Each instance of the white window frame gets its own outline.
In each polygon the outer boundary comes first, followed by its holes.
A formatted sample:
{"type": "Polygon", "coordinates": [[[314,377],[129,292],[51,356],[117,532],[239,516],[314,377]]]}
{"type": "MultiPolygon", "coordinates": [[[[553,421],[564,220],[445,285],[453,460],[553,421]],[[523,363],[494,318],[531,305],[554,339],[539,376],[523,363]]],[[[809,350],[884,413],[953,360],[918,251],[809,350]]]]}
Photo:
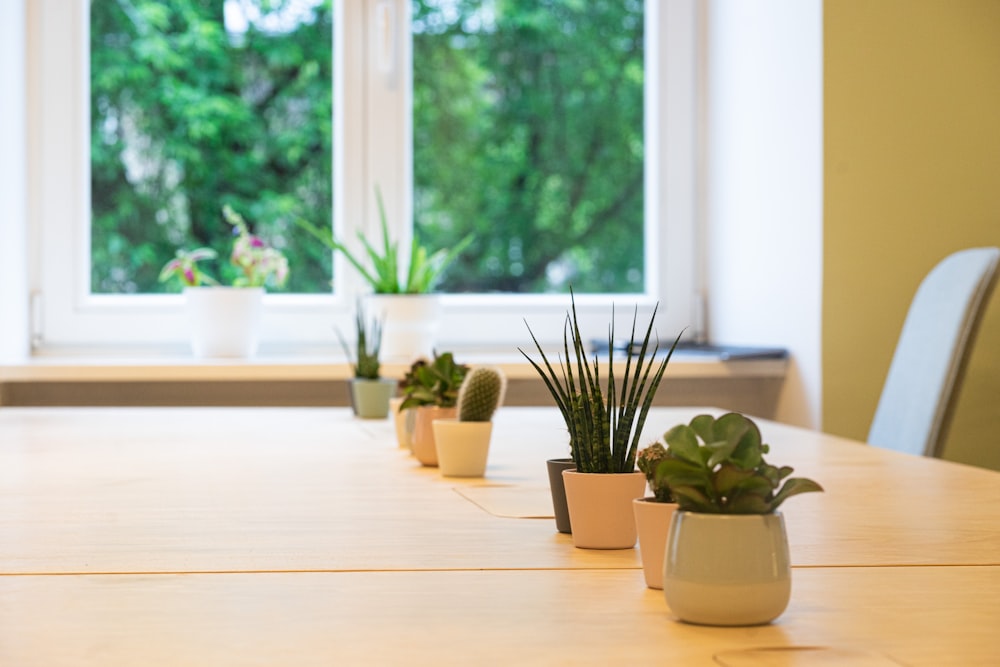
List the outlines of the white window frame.
{"type": "MultiPolygon", "coordinates": [[[[87,0],[25,0],[28,30],[28,151],[30,279],[34,299],[32,325],[36,353],[73,350],[183,350],[187,336],[181,295],[90,295],[89,290],[89,104],[86,86],[89,79],[87,0]]],[[[699,40],[701,20],[698,0],[646,0],[647,36],[655,30],[662,38],[646,40],[647,85],[645,214],[647,219],[645,245],[646,290],[645,294],[578,295],[577,304],[586,337],[606,337],[611,304],[616,305],[616,333],[626,333],[635,305],[643,322],[658,301],[657,332],[670,339],[685,327],[692,337],[698,332],[700,255],[697,230],[699,225],[699,40]]],[[[343,0],[336,3],[334,49],[343,71],[335,79],[335,143],[334,224],[341,238],[353,239],[358,229],[370,236],[379,226],[372,194],[376,183],[381,187],[394,234],[408,242],[412,235],[410,76],[411,48],[408,0],[343,0]]],[[[524,319],[545,344],[560,341],[569,300],[567,295],[445,295],[438,347],[496,349],[530,345],[524,319]]],[[[329,295],[266,295],[261,351],[274,353],[337,349],[333,326],[349,332],[354,299],[366,288],[339,254],[335,259],[338,291],[329,295]]]]}

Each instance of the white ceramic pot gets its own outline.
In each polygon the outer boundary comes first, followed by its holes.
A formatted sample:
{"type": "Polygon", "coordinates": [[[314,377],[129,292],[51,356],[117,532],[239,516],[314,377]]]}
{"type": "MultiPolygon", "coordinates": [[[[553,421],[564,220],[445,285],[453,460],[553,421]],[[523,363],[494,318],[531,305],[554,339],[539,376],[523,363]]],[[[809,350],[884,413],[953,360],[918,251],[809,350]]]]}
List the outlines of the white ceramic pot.
{"type": "Polygon", "coordinates": [[[633,509],[644,576],[647,587],[657,589],[663,589],[663,561],[670,524],[678,504],[658,502],[653,497],[633,499],[633,509]]]}
{"type": "Polygon", "coordinates": [[[563,470],[563,477],[574,546],[579,548],[600,549],[629,549],[634,547],[637,537],[632,504],[633,500],[643,494],[647,482],[643,472],[603,474],[583,473],[573,470],[563,470]]]}
{"type": "Polygon", "coordinates": [[[492,422],[465,422],[454,419],[435,419],[433,423],[434,437],[439,470],[443,476],[454,477],[481,477],[485,475],[492,429],[492,422]]]}
{"type": "Polygon", "coordinates": [[[430,359],[433,355],[436,334],[440,318],[440,296],[433,294],[372,294],[367,296],[367,312],[383,319],[381,356],[385,361],[410,362],[421,357],[430,359]]]}
{"type": "Polygon", "coordinates": [[[663,588],[666,601],[672,612],[681,620],[697,624],[731,626],[765,624],[777,618],[786,608],[790,598],[791,576],[787,537],[782,515],[778,512],[764,515],[726,515],[676,511],[671,522],[664,562],[663,588]]]}
{"type": "Polygon", "coordinates": [[[204,358],[227,357],[252,357],[257,351],[264,288],[244,288],[213,286],[209,287],[189,287],[184,289],[187,310],[192,338],[191,343],[195,356],[204,358]]]}

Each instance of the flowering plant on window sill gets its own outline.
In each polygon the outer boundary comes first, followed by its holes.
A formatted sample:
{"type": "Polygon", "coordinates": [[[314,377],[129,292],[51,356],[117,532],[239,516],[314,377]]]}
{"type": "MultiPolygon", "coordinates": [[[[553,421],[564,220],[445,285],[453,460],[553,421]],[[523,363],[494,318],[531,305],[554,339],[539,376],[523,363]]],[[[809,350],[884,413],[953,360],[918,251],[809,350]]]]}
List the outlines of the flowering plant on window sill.
{"type": "MultiPolygon", "coordinates": [[[[232,225],[235,238],[229,260],[240,272],[232,282],[232,287],[264,287],[268,285],[280,288],[287,280],[289,271],[288,261],[282,252],[268,245],[258,236],[251,234],[243,217],[227,205],[223,209],[224,218],[232,225]]],[[[197,262],[215,259],[219,254],[211,248],[201,247],[190,252],[179,248],[175,257],[162,268],[159,277],[160,283],[176,279],[185,287],[216,286],[221,283],[202,269],[197,262]]]]}

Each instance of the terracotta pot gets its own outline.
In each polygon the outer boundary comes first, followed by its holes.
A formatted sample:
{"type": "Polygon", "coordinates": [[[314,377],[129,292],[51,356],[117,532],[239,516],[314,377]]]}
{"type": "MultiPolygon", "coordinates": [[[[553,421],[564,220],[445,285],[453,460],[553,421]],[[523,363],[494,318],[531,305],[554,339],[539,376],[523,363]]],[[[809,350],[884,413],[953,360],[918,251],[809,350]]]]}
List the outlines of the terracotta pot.
{"type": "Polygon", "coordinates": [[[361,418],[382,419],[387,417],[389,409],[389,401],[395,391],[397,382],[386,378],[371,379],[353,378],[350,383],[352,402],[356,415],[361,418]]]}
{"type": "Polygon", "coordinates": [[[633,510],[641,558],[646,585],[653,589],[663,589],[663,560],[669,529],[673,514],[677,507],[677,503],[666,503],[658,502],[652,497],[633,499],[633,510]]]}
{"type": "Polygon", "coordinates": [[[195,356],[204,358],[229,357],[240,358],[253,356],[257,350],[264,288],[211,286],[207,287],[186,287],[184,292],[192,339],[191,344],[195,356]]]}
{"type": "Polygon", "coordinates": [[[439,469],[443,476],[454,477],[482,477],[485,473],[492,430],[492,422],[465,422],[454,419],[434,419],[433,424],[434,437],[439,469]]]}
{"type": "Polygon", "coordinates": [[[643,494],[647,482],[643,472],[601,474],[595,473],[582,473],[575,470],[566,470],[562,473],[566,491],[566,497],[572,529],[574,546],[579,548],[600,549],[625,549],[634,547],[637,538],[632,501],[643,494]]]}
{"type": "Polygon", "coordinates": [[[762,515],[727,515],[676,511],[672,519],[664,564],[663,590],[666,601],[672,612],[681,620],[698,624],[728,626],[755,625],[771,622],[784,611],[790,598],[791,578],[787,538],[782,515],[778,512],[762,515]]]}
{"type": "Polygon", "coordinates": [[[414,430],[412,436],[412,447],[413,453],[423,466],[438,467],[437,455],[433,429],[433,420],[438,419],[455,418],[457,411],[455,407],[445,408],[434,406],[422,406],[415,408],[416,412],[414,430]]]}
{"type": "Polygon", "coordinates": [[[546,463],[549,480],[556,526],[558,532],[569,534],[572,532],[570,519],[566,501],[565,487],[562,475],[563,470],[575,469],[575,463],[572,458],[547,459],[546,463]]]}

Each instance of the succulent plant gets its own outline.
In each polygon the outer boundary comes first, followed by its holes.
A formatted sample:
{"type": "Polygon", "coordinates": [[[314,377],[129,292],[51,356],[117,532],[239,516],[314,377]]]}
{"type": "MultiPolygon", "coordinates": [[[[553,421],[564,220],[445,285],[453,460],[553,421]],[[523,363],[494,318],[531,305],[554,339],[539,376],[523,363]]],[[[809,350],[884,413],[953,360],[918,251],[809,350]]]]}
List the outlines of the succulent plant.
{"type": "Polygon", "coordinates": [[[678,502],[679,509],[696,512],[727,514],[767,514],[772,512],[786,499],[797,494],[824,490],[819,484],[807,478],[787,478],[794,471],[790,466],[776,467],[765,462],[763,455],[769,452],[769,446],[763,443],[759,429],[753,421],[742,414],[731,412],[716,418],[706,414],[697,416],[687,425],[681,424],[666,432],[667,456],[656,468],[656,481],[667,485],[678,502]]]}
{"type": "Polygon", "coordinates": [[[484,366],[472,368],[460,385],[457,401],[458,420],[468,422],[489,422],[501,402],[505,387],[505,376],[499,368],[484,366]]]}
{"type": "Polygon", "coordinates": [[[356,379],[378,379],[380,375],[380,350],[382,334],[382,321],[373,317],[370,323],[366,323],[365,313],[360,303],[357,307],[355,320],[356,332],[356,343],[355,352],[353,356],[347,342],[338,329],[337,334],[343,348],[348,359],[354,359],[352,365],[356,379]]]}
{"type": "Polygon", "coordinates": [[[667,456],[667,450],[660,442],[655,442],[637,452],[636,465],[645,475],[656,502],[669,503],[675,502],[668,485],[657,478],[657,469],[659,465],[667,456]]]}
{"type": "Polygon", "coordinates": [[[457,402],[459,388],[469,369],[466,365],[456,364],[451,351],[439,355],[435,354],[433,361],[429,363],[416,363],[411,367],[412,379],[406,382],[402,389],[405,398],[399,409],[423,406],[454,407],[457,402]]]}
{"type": "Polygon", "coordinates": [[[571,312],[567,314],[564,326],[564,359],[559,359],[560,373],[555,371],[529,326],[529,332],[541,357],[544,368],[519,348],[520,352],[536,370],[549,390],[562,414],[570,435],[571,452],[578,471],[586,473],[621,473],[634,471],[639,438],[648,412],[666,367],[679,340],[679,335],[666,355],[657,363],[655,359],[660,344],[651,341],[656,310],[654,310],[641,345],[635,345],[637,308],[633,320],[630,345],[626,346],[625,367],[619,385],[614,373],[614,311],[608,339],[607,383],[603,391],[598,359],[588,360],[586,346],[579,329],[574,297],[571,289],[571,312]]]}

